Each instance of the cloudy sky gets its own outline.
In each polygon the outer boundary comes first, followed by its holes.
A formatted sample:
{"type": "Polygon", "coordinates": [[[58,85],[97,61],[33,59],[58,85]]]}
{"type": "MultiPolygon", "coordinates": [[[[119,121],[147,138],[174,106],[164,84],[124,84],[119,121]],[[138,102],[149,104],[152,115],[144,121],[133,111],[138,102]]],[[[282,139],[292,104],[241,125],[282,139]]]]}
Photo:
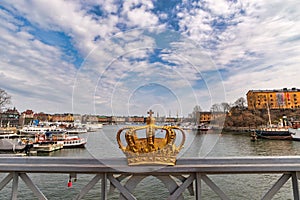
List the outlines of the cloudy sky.
{"type": "Polygon", "coordinates": [[[270,1],[260,0],[213,0],[194,1],[180,0],[164,1],[128,0],[124,1],[112,0],[74,0],[70,1],[54,0],[50,1],[42,0],[6,0],[0,2],[0,87],[12,96],[12,105],[20,111],[31,109],[36,112],[59,113],[63,112],[111,115],[145,115],[147,110],[152,109],[160,115],[185,116],[192,112],[194,105],[199,105],[204,110],[209,110],[212,104],[225,102],[232,103],[240,97],[246,97],[247,90],[256,89],[274,89],[300,87],[300,73],[298,69],[300,61],[300,4],[298,0],[274,0],[270,1]]]}

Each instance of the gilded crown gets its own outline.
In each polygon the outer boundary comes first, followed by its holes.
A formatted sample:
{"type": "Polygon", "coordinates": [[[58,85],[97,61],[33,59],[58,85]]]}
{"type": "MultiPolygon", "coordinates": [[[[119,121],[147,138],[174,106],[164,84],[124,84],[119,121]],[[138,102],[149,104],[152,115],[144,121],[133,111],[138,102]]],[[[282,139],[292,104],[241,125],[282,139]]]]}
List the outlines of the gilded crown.
{"type": "Polygon", "coordinates": [[[124,153],[127,158],[128,165],[153,164],[171,165],[175,165],[176,161],[176,157],[179,152],[183,147],[185,140],[185,134],[183,130],[176,126],[155,126],[155,118],[152,117],[153,112],[150,110],[148,113],[149,115],[146,120],[146,126],[134,126],[121,128],[117,133],[117,139],[119,147],[124,153]],[[178,146],[175,145],[176,135],[179,131],[182,135],[182,139],[180,145],[178,146]],[[121,134],[125,132],[125,139],[128,146],[124,146],[121,141],[121,134]],[[146,136],[144,137],[139,137],[140,133],[146,136]]]}

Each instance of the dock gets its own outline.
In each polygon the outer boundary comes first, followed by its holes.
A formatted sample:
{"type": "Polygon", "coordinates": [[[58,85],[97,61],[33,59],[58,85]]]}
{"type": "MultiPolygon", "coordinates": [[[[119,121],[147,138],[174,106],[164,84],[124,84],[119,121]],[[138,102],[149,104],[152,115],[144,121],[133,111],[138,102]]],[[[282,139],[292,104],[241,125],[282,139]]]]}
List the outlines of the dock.
{"type": "Polygon", "coordinates": [[[34,147],[29,150],[32,151],[36,151],[37,153],[42,152],[51,152],[59,150],[63,148],[63,144],[35,144],[32,146],[34,147]]]}

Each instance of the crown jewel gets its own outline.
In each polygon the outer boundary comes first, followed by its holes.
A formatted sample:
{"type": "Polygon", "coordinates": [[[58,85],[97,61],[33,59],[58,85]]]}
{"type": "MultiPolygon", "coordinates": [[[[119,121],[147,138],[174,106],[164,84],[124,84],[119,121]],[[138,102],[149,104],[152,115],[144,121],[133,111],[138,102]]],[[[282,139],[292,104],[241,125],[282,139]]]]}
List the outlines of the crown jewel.
{"type": "Polygon", "coordinates": [[[121,128],[117,133],[117,139],[119,147],[124,153],[127,158],[128,165],[152,164],[175,165],[176,161],[176,157],[179,152],[183,147],[185,140],[185,134],[183,130],[176,126],[155,126],[155,118],[151,117],[153,113],[151,109],[148,113],[149,115],[146,120],[146,126],[134,126],[121,128]],[[182,139],[180,145],[178,146],[175,145],[176,135],[179,131],[182,135],[182,139]],[[125,134],[125,139],[128,146],[124,146],[121,141],[121,133],[125,134]],[[139,137],[140,133],[146,136],[144,137],[139,137]]]}

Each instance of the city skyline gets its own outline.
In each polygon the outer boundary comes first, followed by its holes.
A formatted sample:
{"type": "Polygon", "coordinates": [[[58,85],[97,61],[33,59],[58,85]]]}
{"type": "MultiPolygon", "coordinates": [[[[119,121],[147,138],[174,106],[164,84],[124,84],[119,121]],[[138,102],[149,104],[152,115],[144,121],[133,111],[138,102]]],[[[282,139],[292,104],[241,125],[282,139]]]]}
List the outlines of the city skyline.
{"type": "Polygon", "coordinates": [[[145,116],[149,108],[167,117],[171,109],[172,115],[186,116],[193,111],[194,106],[198,105],[204,110],[209,110],[213,104],[225,102],[232,103],[240,97],[246,97],[247,91],[258,89],[275,89],[299,87],[298,74],[298,63],[300,59],[300,15],[298,11],[300,6],[297,1],[205,1],[145,1],[133,0],[123,2],[110,0],[96,1],[3,1],[0,7],[0,42],[1,46],[0,67],[0,85],[12,98],[12,106],[20,110],[32,109],[37,112],[116,115],[122,116],[141,115],[145,116]]]}

